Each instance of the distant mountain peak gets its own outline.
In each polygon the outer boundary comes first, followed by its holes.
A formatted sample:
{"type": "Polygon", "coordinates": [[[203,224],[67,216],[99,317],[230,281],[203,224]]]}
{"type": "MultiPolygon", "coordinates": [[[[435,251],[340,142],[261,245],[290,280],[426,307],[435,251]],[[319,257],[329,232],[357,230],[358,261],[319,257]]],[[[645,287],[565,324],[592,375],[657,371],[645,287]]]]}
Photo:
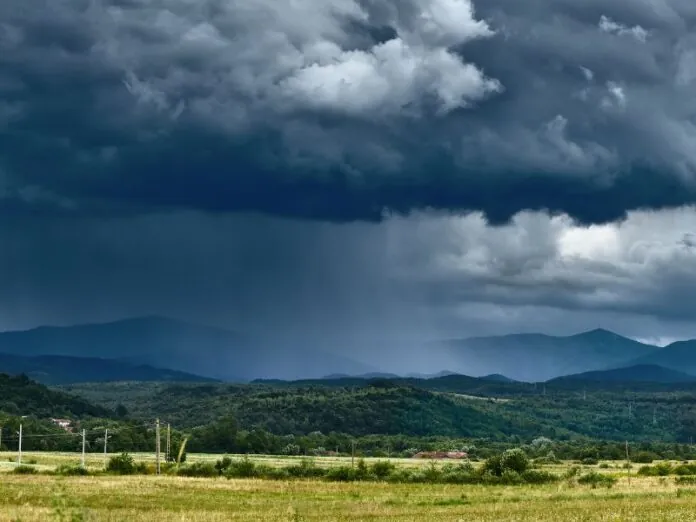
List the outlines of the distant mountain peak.
{"type": "Polygon", "coordinates": [[[602,328],[596,328],[591,330],[570,336],[571,337],[576,337],[600,339],[605,338],[613,339],[620,338],[626,338],[618,334],[609,330],[602,328]]]}

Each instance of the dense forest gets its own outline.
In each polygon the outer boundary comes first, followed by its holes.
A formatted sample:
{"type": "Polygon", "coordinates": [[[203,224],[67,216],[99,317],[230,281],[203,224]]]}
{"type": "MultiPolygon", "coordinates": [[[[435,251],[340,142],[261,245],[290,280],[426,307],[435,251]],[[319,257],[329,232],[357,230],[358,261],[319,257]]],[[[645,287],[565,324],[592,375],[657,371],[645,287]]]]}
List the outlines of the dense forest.
{"type": "Polygon", "coordinates": [[[18,424],[23,423],[26,449],[77,451],[81,443],[80,430],[86,429],[88,451],[100,451],[108,428],[110,451],[152,451],[154,444],[154,419],[171,425],[173,446],[188,438],[188,451],[317,455],[329,452],[350,453],[354,443],[359,454],[409,456],[418,451],[466,449],[471,455],[483,457],[502,448],[522,445],[537,457],[552,452],[559,458],[621,458],[625,441],[658,455],[682,458],[692,454],[691,440],[696,432],[696,395],[690,383],[665,386],[612,384],[603,389],[583,383],[541,386],[459,379],[405,380],[340,380],[294,383],[265,382],[247,385],[209,384],[126,383],[73,385],[56,391],[22,377],[0,376],[0,416],[4,449],[16,449],[18,424]],[[72,419],[72,431],[66,431],[49,421],[56,416],[72,419]],[[489,396],[477,395],[487,388],[489,396]]]}
{"type": "Polygon", "coordinates": [[[355,436],[374,434],[385,435],[471,437],[502,441],[527,440],[542,436],[557,440],[590,439],[624,441],[690,442],[696,435],[696,388],[693,383],[654,384],[650,383],[600,383],[572,381],[541,385],[491,382],[462,376],[450,376],[442,378],[425,380],[378,380],[340,379],[291,383],[268,381],[249,385],[120,383],[111,385],[76,385],[65,389],[112,409],[123,403],[134,419],[145,420],[162,417],[183,430],[209,424],[222,417],[233,415],[241,429],[261,429],[278,435],[339,432],[355,436]]]}

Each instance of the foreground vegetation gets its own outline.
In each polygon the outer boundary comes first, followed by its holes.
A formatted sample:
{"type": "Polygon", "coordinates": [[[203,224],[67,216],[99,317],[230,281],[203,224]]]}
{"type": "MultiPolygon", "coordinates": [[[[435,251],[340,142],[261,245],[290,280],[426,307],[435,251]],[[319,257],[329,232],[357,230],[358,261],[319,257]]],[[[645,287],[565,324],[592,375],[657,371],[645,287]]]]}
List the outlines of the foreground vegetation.
{"type": "Polygon", "coordinates": [[[199,479],[163,476],[131,476],[65,477],[6,475],[0,482],[0,522],[21,521],[26,522],[54,520],[129,521],[171,520],[202,521],[246,520],[275,522],[282,521],[389,521],[412,522],[426,520],[436,522],[474,520],[481,522],[520,521],[548,522],[565,521],[610,521],[626,520],[684,522],[692,520],[696,489],[677,485],[674,481],[648,477],[627,479],[623,477],[613,489],[595,488],[568,481],[542,486],[510,486],[399,484],[357,482],[345,483],[312,480],[272,481],[253,479],[199,479]]]}

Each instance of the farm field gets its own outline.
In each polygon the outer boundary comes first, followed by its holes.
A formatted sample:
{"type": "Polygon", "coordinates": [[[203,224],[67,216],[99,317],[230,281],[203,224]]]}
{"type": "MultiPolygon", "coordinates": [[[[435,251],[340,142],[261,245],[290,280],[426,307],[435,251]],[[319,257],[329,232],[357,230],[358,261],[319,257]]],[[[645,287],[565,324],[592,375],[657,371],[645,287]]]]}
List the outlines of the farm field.
{"type": "Polygon", "coordinates": [[[99,521],[148,521],[152,520],[213,521],[404,521],[560,521],[693,521],[696,490],[676,487],[673,481],[654,478],[633,479],[630,484],[624,479],[612,489],[571,486],[564,483],[551,486],[469,486],[356,483],[349,484],[312,481],[293,481],[287,482],[256,480],[197,479],[162,476],[110,477],[66,477],[5,475],[0,482],[0,521],[92,520],[99,521]]]}
{"type": "MultiPolygon", "coordinates": [[[[68,464],[80,464],[80,454],[72,452],[31,452],[23,452],[22,463],[34,466],[40,471],[50,471],[61,465],[68,464]]],[[[239,455],[230,454],[230,458],[248,458],[256,463],[276,467],[292,465],[308,458],[303,456],[239,455]]],[[[316,465],[322,467],[344,466],[351,465],[351,457],[311,457],[311,461],[316,465]]],[[[104,453],[87,453],[85,459],[86,467],[92,471],[103,470],[106,460],[117,454],[109,453],[105,460],[104,453]]],[[[9,472],[17,465],[17,452],[0,452],[0,472],[9,472]]],[[[390,462],[400,467],[416,467],[430,465],[434,460],[426,459],[391,458],[390,462]]],[[[188,453],[186,463],[205,462],[214,463],[223,456],[218,454],[195,454],[188,453]]],[[[129,454],[134,457],[135,461],[154,464],[156,460],[154,452],[142,453],[134,452],[129,454]]],[[[387,460],[379,458],[364,458],[365,463],[387,460]]],[[[456,461],[435,461],[439,462],[458,462],[456,461]]]]}
{"type": "MultiPolygon", "coordinates": [[[[5,472],[0,479],[0,521],[90,520],[95,521],[149,520],[216,521],[230,520],[249,521],[474,521],[692,521],[696,501],[696,487],[677,485],[673,477],[638,477],[634,466],[629,479],[619,463],[611,463],[612,468],[584,467],[603,473],[614,474],[620,481],[612,488],[583,486],[569,480],[541,486],[505,486],[377,483],[373,482],[338,483],[315,480],[276,480],[174,477],[170,476],[113,476],[61,477],[46,475],[17,475],[9,472],[16,466],[8,460],[17,455],[5,451],[1,455],[0,469],[5,472]]],[[[61,464],[73,464],[79,461],[78,454],[29,452],[23,455],[23,461],[47,471],[61,464]]],[[[268,465],[285,466],[298,459],[289,457],[255,456],[251,460],[268,465]]],[[[350,458],[313,458],[317,466],[331,466],[350,463],[350,458]]],[[[391,459],[396,466],[430,466],[432,461],[413,459],[391,459]]],[[[89,454],[86,460],[87,466],[96,471],[103,467],[103,455],[89,454]]],[[[188,462],[218,460],[219,455],[189,454],[188,462]]],[[[561,474],[570,467],[570,462],[543,468],[561,474]]],[[[155,458],[150,453],[133,455],[140,461],[152,462],[155,458]]]]}

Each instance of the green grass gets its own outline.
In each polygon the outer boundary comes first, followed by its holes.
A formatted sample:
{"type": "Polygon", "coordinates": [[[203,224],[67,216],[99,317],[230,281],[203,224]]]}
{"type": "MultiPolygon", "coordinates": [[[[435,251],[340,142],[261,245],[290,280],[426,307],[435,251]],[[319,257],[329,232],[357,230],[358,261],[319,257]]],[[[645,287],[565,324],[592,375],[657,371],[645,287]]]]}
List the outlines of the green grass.
{"type": "Polygon", "coordinates": [[[692,521],[696,489],[679,488],[672,482],[660,482],[651,478],[633,479],[630,486],[625,478],[613,489],[594,489],[566,484],[540,487],[501,487],[356,483],[346,484],[306,481],[281,482],[257,480],[195,479],[145,476],[131,477],[74,477],[57,479],[47,476],[25,476],[7,475],[0,483],[0,521],[92,520],[107,521],[184,520],[193,522],[238,520],[251,521],[427,521],[439,522],[464,520],[487,521],[671,521],[692,521]]]}
{"type": "MultiPolygon", "coordinates": [[[[628,477],[627,470],[584,465],[581,474],[591,470],[619,478],[613,489],[579,485],[576,479],[563,480],[555,484],[540,486],[506,486],[363,483],[340,483],[312,480],[281,481],[213,478],[201,479],[166,476],[119,476],[58,477],[46,475],[19,475],[4,473],[0,479],[0,522],[66,520],[114,521],[177,520],[196,522],[201,521],[327,521],[452,522],[467,520],[486,522],[513,521],[665,521],[676,522],[693,520],[693,507],[696,500],[696,485],[677,483],[674,478],[637,476],[634,468],[628,477]]],[[[33,453],[24,454],[24,463],[34,459],[39,470],[50,470],[62,464],[79,463],[79,454],[33,453]]],[[[269,465],[285,466],[298,459],[291,457],[253,456],[252,460],[269,465]]],[[[315,458],[317,466],[349,465],[350,458],[315,458]]],[[[429,466],[432,461],[391,459],[396,466],[429,466]]],[[[97,471],[103,467],[103,455],[92,455],[87,458],[87,466],[97,471]]],[[[16,454],[0,453],[0,469],[9,472],[17,465],[6,460],[16,454]]],[[[572,467],[572,462],[543,467],[560,475],[572,467]]],[[[219,455],[189,455],[189,462],[216,461],[219,455]]],[[[135,454],[139,461],[153,462],[153,454],[135,454]]]]}

